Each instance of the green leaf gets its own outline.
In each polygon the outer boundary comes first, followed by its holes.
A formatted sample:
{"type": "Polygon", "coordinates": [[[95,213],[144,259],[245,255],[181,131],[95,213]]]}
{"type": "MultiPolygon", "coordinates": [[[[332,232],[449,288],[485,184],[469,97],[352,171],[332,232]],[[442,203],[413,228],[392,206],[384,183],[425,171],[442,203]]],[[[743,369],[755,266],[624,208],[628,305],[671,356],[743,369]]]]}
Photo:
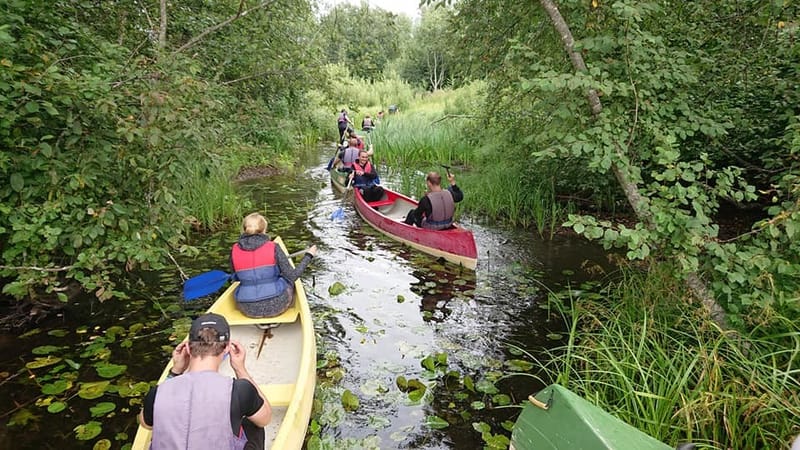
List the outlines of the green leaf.
{"type": "Polygon", "coordinates": [[[36,347],[30,351],[36,355],[45,355],[56,352],[56,351],[60,350],[61,347],[59,347],[51,345],[46,345],[42,346],[36,347]]]}
{"type": "Polygon", "coordinates": [[[105,362],[95,364],[95,368],[99,376],[103,378],[113,378],[118,376],[124,373],[127,369],[127,365],[121,365],[113,364],[105,362]]]}
{"type": "Polygon", "coordinates": [[[336,296],[342,294],[346,289],[346,287],[341,283],[337,281],[332,284],[328,289],[328,293],[332,296],[336,296]]]}
{"type": "Polygon", "coordinates": [[[73,430],[74,430],[76,434],[76,438],[79,440],[90,440],[96,437],[101,433],[102,429],[100,422],[90,421],[85,424],[76,426],[73,430]]]}
{"type": "Polygon", "coordinates": [[[427,416],[425,422],[426,426],[432,429],[443,429],[449,427],[450,424],[444,419],[443,419],[438,416],[427,416]]]}
{"type": "Polygon", "coordinates": [[[39,104],[35,102],[31,101],[30,101],[25,104],[24,109],[29,113],[35,113],[39,111],[39,104]]]}
{"type": "Polygon", "coordinates": [[[110,384],[110,381],[100,381],[98,382],[94,382],[82,383],[79,390],[78,395],[82,398],[90,400],[98,398],[103,395],[110,384]]]}
{"type": "Polygon", "coordinates": [[[46,356],[48,357],[41,358],[37,358],[33,361],[26,363],[26,368],[33,369],[44,367],[58,363],[62,360],[60,357],[55,357],[51,355],[46,356]]]}
{"type": "Polygon", "coordinates": [[[112,402],[102,402],[90,408],[91,416],[94,417],[99,417],[104,416],[116,409],[116,404],[112,402]]]}
{"type": "Polygon", "coordinates": [[[50,413],[56,414],[66,409],[67,405],[65,402],[57,401],[48,405],[47,410],[50,413]]]}
{"type": "Polygon", "coordinates": [[[109,450],[112,448],[112,444],[110,440],[108,439],[101,439],[94,444],[93,449],[94,450],[109,450]]]}
{"type": "Polygon", "coordinates": [[[342,406],[348,411],[354,411],[358,409],[360,403],[358,397],[349,390],[345,390],[342,394],[341,399],[342,406]]]}
{"type": "Polygon", "coordinates": [[[24,186],[24,180],[21,174],[17,172],[11,174],[10,179],[10,185],[12,189],[16,192],[21,192],[24,186]]]}
{"type": "Polygon", "coordinates": [[[60,394],[64,392],[72,387],[72,381],[66,380],[58,380],[53,383],[43,385],[41,389],[41,393],[48,395],[56,395],[60,394]]]}

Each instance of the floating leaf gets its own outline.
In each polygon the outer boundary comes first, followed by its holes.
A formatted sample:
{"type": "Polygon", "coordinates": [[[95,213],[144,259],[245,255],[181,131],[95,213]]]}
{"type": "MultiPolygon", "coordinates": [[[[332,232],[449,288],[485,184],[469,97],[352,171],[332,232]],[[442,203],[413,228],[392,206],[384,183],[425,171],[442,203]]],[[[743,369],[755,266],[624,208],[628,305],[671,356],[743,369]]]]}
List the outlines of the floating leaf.
{"type": "Polygon", "coordinates": [[[480,401],[475,401],[471,403],[471,405],[472,409],[477,410],[481,410],[485,409],[486,406],[484,402],[480,401]]]}
{"type": "Polygon", "coordinates": [[[417,389],[410,392],[409,392],[408,396],[409,400],[413,403],[417,403],[421,401],[421,400],[424,396],[427,389],[428,388],[423,388],[421,389],[417,389]]]}
{"type": "Polygon", "coordinates": [[[491,427],[487,424],[484,422],[475,422],[477,423],[472,423],[472,425],[473,429],[480,433],[487,433],[491,431],[491,427]]]}
{"type": "Polygon", "coordinates": [[[90,421],[88,423],[76,426],[73,430],[74,430],[76,434],[76,438],[79,440],[89,440],[94,438],[99,435],[102,430],[100,422],[90,421]]]}
{"type": "Polygon", "coordinates": [[[41,357],[37,358],[33,361],[27,363],[26,367],[30,369],[35,369],[55,364],[61,361],[61,357],[55,357],[51,355],[46,356],[48,357],[41,358],[41,357]]]}
{"type": "Polygon", "coordinates": [[[47,408],[47,411],[54,414],[62,411],[67,408],[67,404],[64,402],[59,401],[51,403],[47,408]]]}
{"type": "Polygon", "coordinates": [[[558,333],[549,333],[545,336],[550,340],[556,341],[562,339],[562,335],[558,333]]]}
{"type": "Polygon", "coordinates": [[[90,400],[95,399],[103,395],[110,384],[110,381],[101,381],[97,382],[82,383],[79,390],[78,395],[82,398],[90,400]]]}
{"type": "Polygon", "coordinates": [[[475,392],[475,388],[472,377],[468,375],[464,377],[463,382],[466,389],[471,390],[469,391],[475,392]]]}
{"type": "Polygon", "coordinates": [[[46,355],[52,353],[57,352],[61,347],[50,345],[45,345],[41,346],[38,346],[31,350],[32,353],[36,355],[46,355]]]}
{"type": "Polygon", "coordinates": [[[63,360],[74,370],[78,370],[81,366],[81,364],[74,361],[70,359],[66,358],[63,360]]]}
{"type": "Polygon", "coordinates": [[[492,402],[496,405],[501,406],[505,406],[511,404],[511,397],[506,394],[497,394],[492,397],[492,402]]]}
{"type": "Polygon", "coordinates": [[[56,395],[60,394],[64,392],[72,387],[72,382],[68,380],[58,380],[53,383],[43,385],[41,391],[44,395],[56,395]]]}
{"type": "Polygon", "coordinates": [[[60,329],[55,329],[57,330],[49,330],[47,334],[54,337],[63,337],[67,335],[69,331],[60,329]]]}
{"type": "Polygon", "coordinates": [[[345,390],[341,397],[341,401],[342,405],[346,410],[351,411],[358,409],[360,403],[358,397],[349,390],[345,390]]]}
{"type": "Polygon", "coordinates": [[[95,364],[95,368],[99,376],[103,378],[113,378],[122,374],[127,370],[127,365],[120,365],[103,362],[99,363],[95,364]]]}
{"type": "Polygon", "coordinates": [[[341,283],[337,281],[332,284],[328,289],[328,293],[332,296],[336,296],[341,294],[342,293],[346,290],[346,287],[341,283]]]}
{"type": "Polygon", "coordinates": [[[475,387],[479,391],[488,394],[495,394],[499,392],[493,383],[485,379],[479,381],[475,387]]]}
{"type": "Polygon", "coordinates": [[[511,369],[516,371],[525,372],[529,371],[533,367],[533,363],[523,360],[515,359],[511,359],[513,360],[506,361],[506,365],[511,369]]]}
{"type": "Polygon", "coordinates": [[[397,303],[404,303],[405,301],[405,297],[402,295],[397,295],[397,303]]]}
{"type": "Polygon", "coordinates": [[[102,402],[90,408],[91,416],[94,417],[100,417],[105,415],[115,410],[116,408],[116,404],[112,402],[102,402]]]}
{"type": "Polygon", "coordinates": [[[408,381],[405,377],[401,375],[396,378],[396,384],[399,389],[405,393],[408,389],[408,381]]]}
{"type": "Polygon", "coordinates": [[[425,421],[425,425],[433,429],[442,429],[447,428],[450,424],[445,420],[437,416],[427,416],[425,421]]]}
{"type": "Polygon", "coordinates": [[[94,444],[93,449],[94,450],[107,450],[111,449],[111,441],[107,439],[101,439],[94,444]]]}
{"type": "Polygon", "coordinates": [[[7,424],[7,426],[19,426],[23,427],[28,426],[29,422],[38,420],[39,416],[34,414],[27,408],[23,408],[12,415],[11,418],[7,424]]]}

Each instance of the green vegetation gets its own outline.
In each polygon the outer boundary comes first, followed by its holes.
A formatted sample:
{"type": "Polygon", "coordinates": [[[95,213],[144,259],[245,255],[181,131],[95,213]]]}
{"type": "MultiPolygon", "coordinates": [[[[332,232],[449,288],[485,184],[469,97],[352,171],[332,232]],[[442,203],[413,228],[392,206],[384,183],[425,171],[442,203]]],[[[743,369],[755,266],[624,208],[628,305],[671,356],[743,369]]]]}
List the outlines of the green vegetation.
{"type": "Polygon", "coordinates": [[[682,293],[680,285],[671,275],[671,267],[661,266],[647,273],[627,271],[621,281],[610,286],[599,295],[591,294],[571,299],[569,292],[552,298],[570,320],[571,333],[567,344],[532,357],[544,370],[540,377],[559,382],[625,421],[670,445],[686,442],[701,444],[702,448],[727,449],[776,448],[783,446],[797,435],[800,416],[797,394],[800,390],[798,359],[800,355],[800,326],[795,322],[769,312],[759,318],[761,324],[745,334],[738,335],[723,331],[713,321],[696,313],[682,293]]]}

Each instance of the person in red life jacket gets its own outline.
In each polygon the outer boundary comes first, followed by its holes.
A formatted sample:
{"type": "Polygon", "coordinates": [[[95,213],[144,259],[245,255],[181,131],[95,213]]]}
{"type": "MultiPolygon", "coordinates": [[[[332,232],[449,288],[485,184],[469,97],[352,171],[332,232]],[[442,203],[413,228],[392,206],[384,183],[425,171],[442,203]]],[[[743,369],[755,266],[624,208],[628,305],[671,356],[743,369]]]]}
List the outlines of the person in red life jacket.
{"type": "Polygon", "coordinates": [[[455,207],[455,203],[463,200],[463,193],[456,184],[454,176],[448,173],[448,179],[450,186],[446,189],[441,189],[441,176],[436,172],[429,172],[426,177],[426,183],[428,191],[419,202],[416,209],[410,210],[405,220],[405,224],[413,224],[420,227],[429,229],[440,230],[446,229],[452,226],[455,207]]]}
{"type": "Polygon", "coordinates": [[[265,442],[265,427],[271,420],[272,412],[270,403],[249,374],[245,366],[246,350],[239,342],[230,340],[230,327],[223,316],[211,313],[202,315],[192,322],[188,340],[177,345],[172,354],[172,366],[166,380],[146,393],[139,417],[140,424],[147,429],[152,429],[151,449],[263,449],[265,442]],[[230,355],[230,364],[236,376],[236,380],[218,373],[226,354],[230,355]]]}
{"type": "Polygon", "coordinates": [[[352,122],[348,116],[346,109],[342,109],[338,116],[337,121],[338,128],[339,134],[339,143],[343,142],[345,133],[348,127],[348,125],[352,125],[352,122]]]}
{"type": "Polygon", "coordinates": [[[370,153],[366,150],[361,150],[359,154],[359,158],[352,166],[352,171],[350,175],[352,185],[356,188],[360,189],[361,194],[367,202],[376,201],[381,199],[384,193],[383,188],[378,185],[378,174],[375,168],[369,160],[370,153]]]}
{"type": "Polygon", "coordinates": [[[234,293],[238,309],[248,317],[273,317],[281,314],[289,308],[293,302],[294,284],[317,253],[317,245],[311,246],[296,267],[292,267],[289,258],[280,246],[271,241],[266,233],[267,221],[261,214],[252,213],[243,220],[243,233],[232,247],[231,260],[236,279],[241,282],[234,293]]]}

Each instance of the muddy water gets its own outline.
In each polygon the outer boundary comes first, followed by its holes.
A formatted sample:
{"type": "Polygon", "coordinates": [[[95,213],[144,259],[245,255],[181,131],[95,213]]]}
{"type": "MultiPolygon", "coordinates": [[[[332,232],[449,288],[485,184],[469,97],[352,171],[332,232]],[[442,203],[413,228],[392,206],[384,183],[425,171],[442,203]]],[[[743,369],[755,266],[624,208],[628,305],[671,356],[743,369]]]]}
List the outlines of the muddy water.
{"type": "MultiPolygon", "coordinates": [[[[579,239],[564,236],[545,241],[530,231],[483,224],[462,215],[461,223],[473,230],[480,253],[476,271],[463,270],[416,252],[383,236],[362,221],[350,203],[332,190],[325,167],[332,149],[327,147],[307,150],[297,172],[241,183],[255,210],[268,216],[270,232],[282,236],[291,252],[317,243],[320,253],[303,277],[315,319],[321,368],[315,416],[322,448],[371,448],[480,449],[485,445],[472,423],[488,422],[494,433],[503,433],[501,422],[515,418],[515,409],[489,409],[491,395],[466,391],[460,383],[444,382],[443,372],[428,371],[420,362],[429,355],[446,354],[446,370],[459,377],[468,376],[476,383],[509,371],[503,362],[517,357],[509,352],[510,343],[534,352],[555,345],[563,326],[555,312],[547,307],[547,292],[597,277],[586,268],[607,267],[605,252],[579,239]],[[418,379],[429,387],[419,402],[397,389],[397,378],[418,379]],[[359,399],[355,411],[344,411],[340,398],[347,389],[359,399]],[[337,281],[347,288],[340,295],[331,295],[327,289],[337,281]],[[450,423],[442,429],[429,426],[433,416],[450,423]],[[332,220],[330,215],[340,207],[344,210],[344,220],[332,220]]],[[[112,360],[128,365],[126,375],[133,381],[157,379],[173,343],[170,328],[176,316],[196,314],[209,303],[180,301],[180,280],[174,267],[159,273],[142,275],[141,283],[130,292],[130,300],[100,304],[88,301],[55,322],[43,324],[43,332],[32,337],[0,336],[2,380],[0,386],[0,410],[4,424],[27,408],[39,417],[0,431],[0,448],[91,448],[101,437],[109,440],[116,449],[133,439],[137,406],[121,407],[102,420],[103,434],[88,441],[78,442],[72,429],[90,420],[89,403],[72,397],[67,411],[52,415],[35,403],[41,388],[19,371],[32,358],[31,349],[45,344],[85,346],[91,331],[144,322],[148,334],[134,337],[132,346],[114,350],[112,360]],[[70,331],[61,342],[46,332],[56,328],[70,331]],[[83,326],[86,334],[71,333],[83,326]]],[[[193,243],[203,249],[200,257],[177,261],[190,276],[212,269],[227,268],[229,247],[238,234],[236,228],[193,243]]],[[[542,387],[530,378],[518,377],[497,382],[498,391],[515,403],[542,387]]],[[[384,186],[397,188],[410,173],[381,167],[384,186]]],[[[105,399],[123,405],[116,395],[105,399]]],[[[465,195],[477,195],[463,184],[465,195]]]]}

